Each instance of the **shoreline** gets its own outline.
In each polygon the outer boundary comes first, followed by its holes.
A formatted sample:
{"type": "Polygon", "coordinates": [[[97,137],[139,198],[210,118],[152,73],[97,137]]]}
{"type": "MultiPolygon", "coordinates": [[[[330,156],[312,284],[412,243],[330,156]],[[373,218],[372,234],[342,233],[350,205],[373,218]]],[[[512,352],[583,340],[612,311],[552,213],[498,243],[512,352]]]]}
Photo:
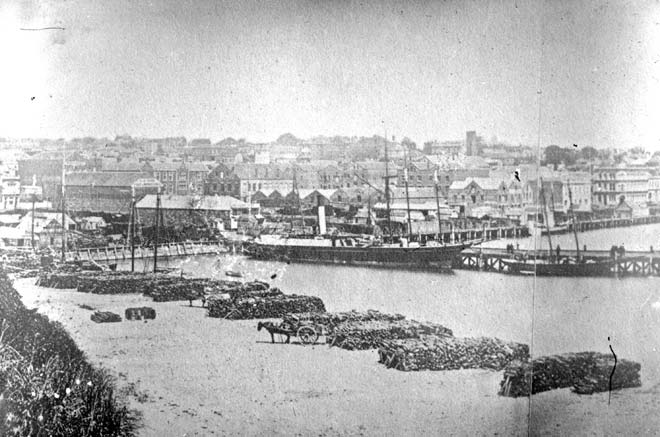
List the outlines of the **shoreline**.
{"type": "MultiPolygon", "coordinates": [[[[400,372],[379,366],[377,351],[347,351],[319,344],[310,346],[271,344],[268,334],[256,331],[256,320],[232,321],[209,318],[199,306],[189,307],[187,302],[158,303],[140,295],[97,295],[35,287],[32,279],[21,279],[14,282],[25,304],[61,323],[92,362],[101,364],[118,377],[118,383],[131,396],[131,406],[143,413],[143,426],[138,435],[293,435],[370,435],[421,435],[431,431],[445,435],[528,435],[528,398],[510,399],[496,395],[503,373],[484,370],[464,370],[441,372],[400,372]],[[122,313],[126,307],[147,305],[156,309],[156,320],[100,324],[93,323],[89,318],[91,311],[78,307],[84,304],[101,310],[122,313]]],[[[579,397],[565,388],[532,396],[532,433],[572,434],[594,430],[644,433],[660,427],[660,420],[655,413],[660,402],[660,385],[612,393],[612,406],[607,408],[607,393],[579,397]],[[646,420],[636,420],[642,413],[646,420]]]]}

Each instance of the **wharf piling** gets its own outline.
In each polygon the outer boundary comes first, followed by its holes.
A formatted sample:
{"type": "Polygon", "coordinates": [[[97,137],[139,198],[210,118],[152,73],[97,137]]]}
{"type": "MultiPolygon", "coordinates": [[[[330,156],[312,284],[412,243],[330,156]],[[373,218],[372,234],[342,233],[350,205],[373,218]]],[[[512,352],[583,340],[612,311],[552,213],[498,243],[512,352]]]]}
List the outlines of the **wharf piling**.
{"type": "MultiPolygon", "coordinates": [[[[576,222],[575,225],[577,232],[596,230],[610,228],[615,228],[636,226],[660,223],[660,215],[652,215],[651,216],[624,218],[616,218],[596,219],[576,222]]],[[[553,234],[561,234],[573,232],[574,223],[568,223],[564,229],[553,230],[553,234]]]]}
{"type": "MultiPolygon", "coordinates": [[[[504,273],[511,273],[507,261],[536,260],[548,260],[548,251],[516,250],[512,251],[490,248],[486,249],[476,248],[471,248],[463,251],[456,257],[452,266],[454,269],[504,273]]],[[[627,251],[625,256],[619,256],[612,258],[609,251],[603,250],[580,251],[581,257],[585,263],[607,261],[611,263],[607,276],[616,277],[637,277],[660,276],[660,254],[652,252],[638,251],[627,251]]],[[[576,259],[578,251],[570,250],[562,250],[561,259],[576,259]]]]}

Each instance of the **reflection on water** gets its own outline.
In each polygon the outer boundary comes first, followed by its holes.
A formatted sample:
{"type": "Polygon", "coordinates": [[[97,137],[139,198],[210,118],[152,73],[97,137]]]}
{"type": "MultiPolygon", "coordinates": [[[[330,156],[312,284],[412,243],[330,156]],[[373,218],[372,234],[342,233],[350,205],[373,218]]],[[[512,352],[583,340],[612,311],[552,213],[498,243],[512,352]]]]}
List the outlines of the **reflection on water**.
{"type": "MultiPolygon", "coordinates": [[[[544,355],[563,352],[592,350],[608,353],[610,343],[619,357],[641,361],[643,383],[660,381],[660,278],[541,278],[510,276],[494,273],[459,271],[449,274],[369,268],[254,261],[238,255],[201,256],[169,260],[168,267],[180,267],[186,274],[227,279],[225,272],[229,270],[243,273],[245,280],[258,279],[266,281],[288,293],[316,295],[323,299],[329,311],[377,309],[383,311],[401,313],[410,318],[437,322],[452,328],[457,336],[490,336],[533,344],[533,355],[544,355]]],[[[608,249],[611,244],[624,242],[630,250],[644,250],[660,233],[660,225],[604,230],[585,233],[585,244],[592,248],[608,249]]],[[[559,237],[558,242],[568,248],[573,236],[569,234],[559,237]]],[[[120,268],[130,268],[130,263],[123,263],[120,268]]],[[[136,262],[139,272],[144,264],[136,262]]]]}

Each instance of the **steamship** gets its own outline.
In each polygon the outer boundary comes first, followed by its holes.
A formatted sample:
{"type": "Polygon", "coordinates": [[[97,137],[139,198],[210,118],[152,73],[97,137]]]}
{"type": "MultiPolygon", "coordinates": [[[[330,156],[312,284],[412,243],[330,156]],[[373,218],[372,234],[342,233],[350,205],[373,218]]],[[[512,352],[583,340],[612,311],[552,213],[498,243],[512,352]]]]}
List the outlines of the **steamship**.
{"type": "Polygon", "coordinates": [[[351,236],[343,237],[326,237],[302,238],[282,236],[263,235],[244,247],[245,253],[252,258],[263,260],[275,260],[289,262],[318,263],[372,266],[397,267],[411,269],[449,269],[462,250],[470,247],[471,243],[456,243],[443,245],[430,243],[426,245],[421,245],[417,243],[409,243],[404,237],[397,243],[382,243],[375,239],[367,240],[351,236]]]}
{"type": "MultiPolygon", "coordinates": [[[[450,269],[462,251],[477,242],[466,242],[443,244],[432,241],[425,244],[413,242],[408,193],[408,182],[407,171],[405,171],[406,198],[408,206],[408,236],[395,236],[391,235],[390,199],[387,146],[387,141],[385,141],[385,186],[383,190],[370,186],[383,194],[386,200],[389,238],[381,240],[372,236],[368,238],[361,238],[357,236],[328,236],[325,231],[325,219],[324,206],[318,205],[319,236],[262,235],[244,247],[244,253],[255,259],[266,260],[277,260],[289,262],[317,263],[393,267],[409,269],[450,269]]],[[[436,173],[436,201],[438,205],[438,219],[440,216],[437,185],[438,181],[436,173]]],[[[293,185],[295,191],[296,183],[294,175],[293,185]]]]}

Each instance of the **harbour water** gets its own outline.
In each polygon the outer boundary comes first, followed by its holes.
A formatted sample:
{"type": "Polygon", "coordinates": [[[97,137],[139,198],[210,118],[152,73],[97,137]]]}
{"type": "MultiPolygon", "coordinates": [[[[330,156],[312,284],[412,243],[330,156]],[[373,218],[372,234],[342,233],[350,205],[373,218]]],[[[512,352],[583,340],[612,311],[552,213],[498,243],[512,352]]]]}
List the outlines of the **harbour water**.
{"type": "MultiPolygon", "coordinates": [[[[533,356],[567,352],[592,350],[610,354],[610,345],[619,358],[631,359],[642,363],[642,381],[646,387],[660,382],[660,278],[535,278],[469,271],[456,271],[452,273],[414,272],[386,269],[254,261],[239,255],[219,255],[171,259],[164,266],[181,269],[188,275],[231,279],[224,274],[228,270],[241,272],[246,280],[257,279],[264,280],[288,293],[316,295],[323,299],[329,311],[374,309],[403,314],[410,318],[437,322],[451,328],[457,336],[491,336],[531,344],[533,356]]],[[[637,227],[599,230],[580,234],[580,241],[591,249],[609,249],[610,245],[624,243],[628,250],[648,250],[650,244],[660,248],[660,224],[637,227]]],[[[573,234],[552,237],[564,248],[574,247],[573,234]]],[[[521,249],[534,247],[533,238],[518,240],[521,249]]],[[[489,244],[506,245],[512,241],[501,240],[489,244]]],[[[131,266],[125,263],[119,266],[124,269],[131,266]]],[[[136,262],[138,269],[142,270],[142,263],[136,262]]]]}

